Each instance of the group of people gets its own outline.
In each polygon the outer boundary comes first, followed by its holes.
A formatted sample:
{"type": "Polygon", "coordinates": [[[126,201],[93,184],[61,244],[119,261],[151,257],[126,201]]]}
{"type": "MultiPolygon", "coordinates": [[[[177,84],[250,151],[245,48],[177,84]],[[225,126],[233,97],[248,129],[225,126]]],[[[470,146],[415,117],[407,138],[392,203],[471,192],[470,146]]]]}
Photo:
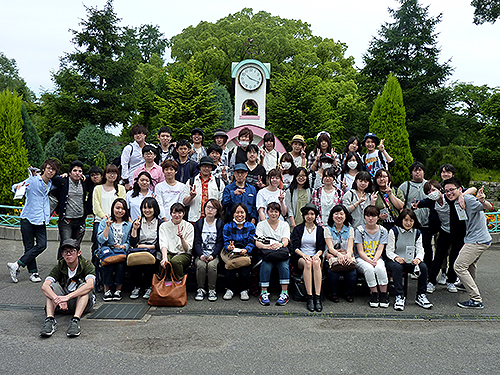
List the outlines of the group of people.
{"type": "Polygon", "coordinates": [[[307,156],[305,138],[296,134],[290,141],[291,151],[280,155],[275,149],[275,136],[270,133],[265,134],[261,148],[254,144],[252,130],[243,126],[231,151],[226,148],[227,134],[221,129],[214,132],[214,143],[204,148],[205,134],[201,128],[193,128],[191,139],[172,142],[172,130],[165,126],[158,130],[158,145],[146,144],[147,128],[136,124],[132,129],[134,141],[123,149],[120,166],[110,164],[103,170],[92,166],[88,176],[83,176],[83,164],[78,161],[71,163],[67,174],[58,177],[59,163],[51,158],[42,165],[41,173],[13,186],[13,190],[25,187],[26,203],[21,214],[21,228],[25,253],[17,262],[8,263],[11,279],[17,283],[20,269],[27,266],[31,282],[41,282],[35,259],[46,247],[45,226],[52,211],[49,195],[59,216],[60,246],[57,265],[43,283],[42,289],[47,298],[47,317],[41,336],[51,336],[55,329],[54,311],[71,311],[74,315],[67,332],[69,337],[80,335],[79,318],[95,302],[92,290],[103,291],[103,301],[120,301],[127,267],[125,257],[115,262],[104,262],[109,255],[129,254],[139,251],[151,253],[154,262],[128,267],[133,286],[130,298],[150,298],[152,275],[169,262],[176,279],[180,279],[193,262],[196,269],[197,290],[195,300],[217,301],[217,277],[223,264],[225,275],[224,300],[231,300],[236,292],[243,301],[250,300],[252,271],[258,268],[258,300],[264,307],[271,304],[269,289],[272,269],[277,268],[281,290],[275,304],[283,306],[288,302],[291,274],[302,275],[307,310],[321,312],[325,293],[336,304],[341,296],[353,303],[356,280],[363,275],[370,290],[369,306],[386,308],[391,304],[388,292],[389,275],[393,281],[396,294],[393,309],[404,310],[403,272],[408,272],[418,278],[416,304],[426,309],[433,306],[426,296],[436,288],[438,274],[446,275],[448,292],[456,292],[458,284],[463,285],[471,298],[457,305],[466,308],[483,308],[483,302],[475,281],[476,262],[491,243],[483,210],[491,208],[482,190],[463,189],[451,164],[440,167],[442,183],[424,179],[425,167],[417,161],[410,166],[411,179],[397,187],[393,186],[390,171],[395,163],[377,136],[369,132],[362,140],[351,136],[341,153],[334,153],[329,133],[319,132],[315,148],[307,156]],[[92,256],[91,263],[81,256],[80,245],[85,228],[85,218],[92,213],[94,217],[92,256]],[[437,233],[435,251],[431,241],[437,233]]]}

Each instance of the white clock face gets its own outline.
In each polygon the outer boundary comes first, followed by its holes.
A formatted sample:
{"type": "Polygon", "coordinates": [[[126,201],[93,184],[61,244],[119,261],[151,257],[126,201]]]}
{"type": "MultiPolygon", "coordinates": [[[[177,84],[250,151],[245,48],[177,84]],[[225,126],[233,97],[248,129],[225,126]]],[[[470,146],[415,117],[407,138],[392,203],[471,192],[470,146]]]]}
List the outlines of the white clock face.
{"type": "Polygon", "coordinates": [[[261,85],[263,81],[263,76],[260,70],[252,66],[244,68],[239,75],[239,82],[242,87],[246,90],[251,91],[258,89],[261,85]]]}

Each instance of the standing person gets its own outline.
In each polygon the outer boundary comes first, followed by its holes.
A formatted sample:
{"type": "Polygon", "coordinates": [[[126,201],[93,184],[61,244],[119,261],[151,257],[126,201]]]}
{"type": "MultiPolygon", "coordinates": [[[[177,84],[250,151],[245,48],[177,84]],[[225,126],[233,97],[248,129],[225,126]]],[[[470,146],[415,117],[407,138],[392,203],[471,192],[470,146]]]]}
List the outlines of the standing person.
{"type": "Polygon", "coordinates": [[[233,174],[234,168],[237,164],[245,163],[247,160],[247,148],[253,141],[254,134],[250,128],[244,127],[239,131],[238,135],[238,139],[239,145],[230,151],[228,155],[228,163],[230,174],[233,174]]]}
{"type": "MultiPolygon", "coordinates": [[[[260,249],[266,249],[276,251],[281,248],[288,248],[290,237],[290,230],[289,226],[286,222],[279,220],[281,213],[281,205],[275,202],[271,202],[267,207],[267,213],[268,219],[263,221],[259,222],[256,228],[256,235],[255,246],[260,249]],[[263,242],[264,239],[270,240],[268,244],[263,242]]],[[[272,268],[276,266],[279,273],[280,284],[282,289],[281,293],[275,305],[284,306],[289,300],[288,290],[289,280],[289,259],[288,256],[283,260],[279,260],[271,261],[264,258],[260,266],[260,281],[261,293],[258,301],[264,306],[270,306],[269,294],[267,290],[269,286],[272,268]]]]}
{"type": "MultiPolygon", "coordinates": [[[[329,133],[325,131],[322,131],[317,134],[316,146],[314,150],[310,152],[308,158],[307,167],[309,170],[316,171],[318,170],[320,161],[321,154],[328,154],[335,155],[334,149],[332,148],[331,139],[329,133]]],[[[336,161],[334,165],[337,165],[336,161]]]]}
{"type": "Polygon", "coordinates": [[[200,161],[199,167],[200,173],[188,181],[187,188],[182,198],[182,202],[185,207],[189,207],[188,218],[187,220],[193,224],[201,218],[205,217],[206,213],[204,209],[206,202],[211,199],[222,200],[223,193],[225,186],[223,181],[216,177],[212,176],[211,172],[216,168],[212,158],[209,156],[204,156],[200,161]]]}
{"type": "Polygon", "coordinates": [[[42,291],[46,298],[46,317],[44,325],[40,332],[40,336],[45,337],[50,337],[55,332],[57,325],[55,318],[55,313],[60,312],[73,314],[67,330],[67,337],[76,337],[80,335],[80,319],[83,314],[92,310],[95,298],[93,291],[95,279],[94,267],[91,263],[81,256],[79,245],[76,240],[70,238],[64,241],[61,246],[61,252],[63,259],[59,260],[57,265],[51,271],[45,280],[42,286],[42,291]]]}
{"type": "Polygon", "coordinates": [[[340,276],[344,276],[344,292],[346,301],[350,303],[354,301],[353,296],[357,275],[355,266],[352,267],[355,262],[354,255],[354,229],[351,225],[352,221],[352,217],[343,205],[336,205],[330,212],[328,220],[328,229],[325,228],[325,236],[325,240],[328,250],[325,256],[328,263],[327,280],[330,287],[330,299],[335,303],[339,303],[339,284],[340,276]],[[344,266],[342,270],[332,270],[330,267],[330,258],[336,257],[340,265],[344,266]],[[348,269],[350,265],[352,269],[348,269]]]}
{"type": "Polygon", "coordinates": [[[257,220],[256,197],[257,195],[256,188],[246,182],[246,178],[249,170],[245,164],[241,163],[234,166],[234,181],[230,184],[226,186],[223,192],[222,204],[225,209],[227,221],[230,221],[233,206],[238,203],[242,203],[247,207],[249,216],[247,220],[255,224],[257,220]]]}
{"type": "Polygon", "coordinates": [[[327,224],[330,211],[335,205],[342,203],[342,192],[334,185],[335,177],[335,170],[331,168],[325,170],[323,173],[323,186],[314,190],[312,196],[312,202],[317,208],[319,212],[317,219],[318,225],[323,226],[327,224]]]}
{"type": "Polygon", "coordinates": [[[165,178],[161,167],[157,164],[154,161],[156,154],[156,148],[150,145],[145,145],[142,150],[142,154],[145,161],[144,165],[141,166],[135,169],[131,183],[135,182],[141,172],[148,172],[151,178],[151,183],[149,189],[154,192],[155,187],[158,183],[163,182],[165,178]]]}
{"type": "Polygon", "coordinates": [[[258,192],[262,188],[267,184],[265,184],[267,173],[264,167],[260,164],[258,164],[259,149],[258,149],[257,145],[252,144],[247,147],[247,158],[246,165],[249,171],[247,177],[247,182],[255,187],[258,192]]]}
{"type": "Polygon", "coordinates": [[[285,206],[287,207],[287,211],[289,223],[292,229],[303,222],[302,208],[307,204],[311,202],[312,194],[309,184],[307,170],[302,167],[297,169],[294,179],[287,190],[285,190],[285,206]]]}
{"type": "Polygon", "coordinates": [[[212,302],[217,300],[216,288],[217,276],[217,272],[219,261],[219,255],[224,245],[223,232],[224,223],[221,219],[223,212],[222,204],[216,199],[211,198],[207,201],[204,206],[205,217],[198,220],[194,225],[194,248],[193,248],[195,259],[197,284],[198,288],[195,300],[199,301],[203,300],[207,292],[205,288],[205,283],[208,276],[208,300],[212,302]]]}
{"type": "Polygon", "coordinates": [[[338,155],[338,161],[341,166],[343,164],[348,153],[352,152],[358,155],[358,156],[361,160],[360,149],[361,151],[361,140],[356,136],[351,136],[347,141],[342,153],[338,155]]]}
{"type": "Polygon", "coordinates": [[[325,230],[320,226],[316,226],[316,218],[318,215],[318,210],[313,204],[309,203],[301,208],[301,212],[303,217],[302,223],[295,227],[291,235],[292,261],[294,265],[303,271],[303,277],[307,295],[307,310],[312,311],[321,312],[323,308],[321,299],[322,277],[322,256],[325,250],[325,230]]]}
{"type": "MultiPolygon", "coordinates": [[[[80,246],[85,233],[85,222],[87,214],[86,208],[87,190],[87,185],[82,181],[83,173],[83,163],[78,160],[71,162],[69,169],[69,173],[67,177],[54,176],[52,180],[53,186],[57,189],[58,195],[58,206],[57,211],[59,216],[58,225],[60,240],[61,245],[66,239],[72,238],[76,240],[80,246]]],[[[62,255],[58,251],[57,260],[62,259],[62,255]]]]}
{"type": "MultiPolygon", "coordinates": [[[[408,168],[411,175],[411,180],[403,182],[399,187],[399,190],[403,196],[404,208],[411,208],[412,202],[423,200],[427,197],[424,191],[424,186],[427,181],[424,177],[425,173],[425,166],[420,162],[416,161],[408,168]]],[[[429,218],[430,210],[427,208],[421,208],[415,212],[420,225],[419,227],[422,237],[422,242],[425,254],[424,258],[422,260],[427,266],[431,266],[433,257],[432,240],[432,234],[429,225],[429,218]]]]}
{"type": "Polygon", "coordinates": [[[207,156],[206,148],[202,145],[205,136],[203,130],[200,128],[193,128],[191,132],[191,139],[193,142],[192,148],[190,152],[191,156],[189,158],[197,163],[199,163],[202,157],[207,156]]]}
{"type": "Polygon", "coordinates": [[[427,267],[424,261],[424,251],[422,237],[420,232],[418,219],[415,213],[410,208],[404,208],[398,217],[395,222],[395,226],[389,231],[386,252],[388,260],[386,264],[392,273],[396,295],[393,309],[403,311],[405,306],[405,298],[403,290],[403,272],[418,274],[418,280],[417,293],[415,303],[425,309],[429,309],[433,307],[426,295],[426,283],[428,271],[427,267]]]}
{"type": "Polygon", "coordinates": [[[343,195],[342,201],[344,205],[349,211],[353,220],[352,224],[353,228],[357,228],[360,225],[364,224],[364,209],[371,204],[372,182],[370,174],[366,171],[361,171],[356,176],[352,185],[352,189],[343,195]]]}
{"type": "Polygon", "coordinates": [[[152,179],[149,173],[143,170],[136,178],[133,187],[131,191],[127,192],[126,199],[127,204],[129,208],[131,218],[134,220],[141,216],[141,204],[143,200],[147,197],[152,197],[153,193],[150,189],[152,179]]]}
{"type": "Polygon", "coordinates": [[[362,162],[359,156],[356,152],[348,152],[343,161],[341,165],[341,171],[339,183],[339,187],[345,192],[349,191],[352,187],[355,178],[358,173],[364,170],[362,162]]]}
{"type": "Polygon", "coordinates": [[[171,263],[173,272],[177,280],[181,279],[190,263],[194,237],[194,229],[192,224],[184,220],[185,208],[181,203],[174,203],[170,208],[170,214],[172,219],[166,223],[162,223],[159,230],[159,239],[162,258],[160,265],[165,269],[167,261],[171,263]]]}
{"type": "MultiPolygon", "coordinates": [[[[225,130],[224,130],[220,128],[214,131],[214,143],[221,148],[220,162],[221,166],[223,166],[227,168],[229,164],[229,151],[227,147],[226,146],[228,139],[228,137],[225,130]]],[[[210,157],[210,152],[207,151],[207,152],[210,157]]]]}
{"type": "Polygon", "coordinates": [[[160,143],[156,147],[156,153],[157,155],[154,162],[158,165],[161,165],[164,160],[177,158],[177,155],[175,149],[175,143],[171,143],[172,137],[172,131],[170,127],[166,126],[162,126],[158,131],[158,139],[160,143]]]}
{"type": "MultiPolygon", "coordinates": [[[[130,246],[130,234],[132,225],[129,221],[130,217],[128,208],[125,200],[121,198],[117,198],[113,203],[111,207],[111,215],[106,215],[105,220],[101,220],[98,231],[98,240],[101,247],[116,248],[123,249],[126,253],[130,246]]],[[[118,301],[122,299],[121,293],[125,271],[126,262],[123,261],[112,264],[101,266],[104,288],[103,301],[118,301]],[[114,293],[110,290],[113,286],[116,288],[114,293]]]]}
{"type": "Polygon", "coordinates": [[[223,180],[225,185],[229,185],[229,181],[227,172],[228,168],[226,165],[222,164],[221,157],[223,153],[222,149],[218,144],[213,144],[209,146],[207,151],[208,155],[212,158],[216,168],[212,171],[212,175],[219,178],[223,180]]]}
{"type": "Polygon", "coordinates": [[[280,159],[280,166],[279,168],[282,174],[283,186],[284,190],[288,189],[295,175],[297,168],[293,161],[293,157],[288,153],[283,153],[280,159]]]}
{"type": "Polygon", "coordinates": [[[293,159],[293,162],[297,168],[300,167],[307,167],[307,162],[305,148],[306,150],[306,144],[303,135],[295,135],[288,143],[292,146],[292,150],[290,153],[293,159]]]}
{"type": "MultiPolygon", "coordinates": [[[[464,240],[464,245],[460,251],[453,267],[469,296],[469,300],[462,302],[458,302],[457,305],[462,308],[471,308],[480,309],[484,308],[484,304],[476,282],[477,263],[482,254],[490,247],[492,238],[488,231],[487,220],[483,210],[490,210],[494,207],[487,201],[482,187],[478,192],[477,197],[468,194],[464,196],[465,204],[465,211],[467,215],[466,224],[466,234],[464,240]]],[[[449,196],[456,194],[455,192],[460,188],[457,183],[453,183],[452,179],[444,180],[445,193],[449,196]]]]}
{"type": "Polygon", "coordinates": [[[368,172],[369,172],[373,178],[379,169],[384,169],[388,170],[395,166],[395,162],[385,149],[384,143],[385,139],[380,140],[375,134],[371,133],[367,133],[364,138],[364,145],[367,150],[367,153],[363,155],[362,160],[365,167],[368,172]]]}
{"type": "Polygon", "coordinates": [[[162,163],[162,167],[165,178],[165,181],[157,185],[155,190],[156,198],[160,207],[160,216],[163,221],[168,221],[171,219],[170,212],[171,206],[175,203],[181,203],[183,198],[189,191],[185,184],[176,180],[176,173],[178,169],[178,165],[176,161],[168,159],[162,163]]]}
{"type": "MultiPolygon", "coordinates": [[[[152,197],[147,197],[141,202],[140,209],[141,214],[133,223],[130,236],[130,244],[131,248],[140,249],[143,251],[147,251],[156,257],[160,250],[158,236],[159,227],[161,222],[158,218],[160,211],[157,201],[152,197]]],[[[132,299],[138,299],[142,287],[144,291],[143,299],[149,299],[151,291],[151,283],[154,272],[158,265],[158,260],[156,264],[148,265],[138,265],[129,267],[131,278],[134,284],[130,297],[132,299]]]]}
{"type": "MultiPolygon", "coordinates": [[[[237,203],[232,206],[231,215],[232,220],[225,224],[223,229],[224,249],[228,252],[233,252],[236,248],[242,256],[251,256],[254,249],[255,225],[249,221],[249,212],[247,206],[243,203],[237,203]]],[[[226,269],[225,274],[225,283],[226,291],[223,297],[224,300],[231,300],[236,290],[236,275],[239,273],[240,299],[244,301],[249,300],[249,282],[251,265],[232,269],[226,269]]]]}
{"type": "Polygon", "coordinates": [[[392,185],[392,178],[389,172],[384,169],[380,169],[375,173],[374,182],[374,192],[371,198],[371,204],[376,206],[380,211],[380,220],[384,223],[382,224],[387,230],[393,227],[395,219],[399,216],[399,212],[403,209],[404,205],[402,192],[393,188],[392,185]]]}
{"type": "Polygon", "coordinates": [[[127,191],[132,190],[133,181],[132,181],[134,170],[144,164],[144,160],[142,156],[142,149],[146,144],[145,140],[148,133],[147,128],[142,125],[137,124],[132,127],[131,131],[134,141],[124,147],[121,156],[121,177],[127,191]]]}
{"type": "Polygon", "coordinates": [[[259,221],[263,221],[267,219],[266,212],[268,206],[270,202],[275,202],[279,204],[281,213],[280,220],[284,220],[284,218],[287,214],[287,209],[285,201],[285,195],[283,190],[279,189],[281,182],[281,173],[278,169],[274,169],[269,172],[267,179],[267,185],[264,189],[259,190],[257,194],[256,205],[258,211],[259,221]]]}
{"type": "Polygon", "coordinates": [[[324,171],[328,169],[332,169],[334,173],[335,177],[334,183],[337,187],[338,184],[336,178],[338,174],[338,170],[334,164],[335,161],[333,155],[329,153],[325,153],[320,156],[319,161],[321,161],[317,165],[316,171],[311,170],[309,174],[310,185],[312,190],[317,189],[323,185],[323,181],[324,171]]]}
{"type": "MultiPolygon", "coordinates": [[[[191,145],[187,140],[183,139],[176,143],[176,150],[178,154],[178,158],[175,160],[178,167],[175,177],[176,180],[184,184],[192,177],[196,176],[198,174],[197,163],[189,158],[189,153],[191,149],[191,145]]],[[[165,170],[162,164],[162,166],[163,170],[165,170]]]]}
{"type": "MultiPolygon", "coordinates": [[[[100,167],[92,166],[89,170],[89,175],[85,181],[87,192],[88,192],[86,204],[86,212],[93,215],[93,194],[94,190],[97,186],[102,184],[104,175],[103,171],[100,167]]],[[[94,222],[91,241],[92,242],[91,251],[92,257],[98,247],[97,238],[97,234],[98,224],[94,222]]],[[[95,215],[94,218],[95,221],[95,215]]]]}
{"type": "Polygon", "coordinates": [[[26,199],[25,204],[21,212],[21,232],[25,253],[17,262],[11,262],[7,263],[11,279],[14,283],[18,283],[18,276],[21,267],[27,267],[32,282],[41,282],[36,261],[36,257],[46,249],[47,242],[46,225],[50,219],[50,205],[48,195],[52,187],[52,183],[51,179],[59,172],[60,164],[56,159],[48,159],[43,164],[41,168],[42,173],[28,178],[23,183],[12,186],[13,191],[19,189],[22,185],[26,186],[26,190],[25,195],[26,199]]]}
{"type": "Polygon", "coordinates": [[[266,171],[266,175],[272,169],[279,167],[279,163],[281,155],[278,151],[275,150],[275,137],[273,133],[267,132],[263,138],[264,145],[260,151],[260,165],[262,165],[266,171]]]}
{"type": "Polygon", "coordinates": [[[99,291],[103,285],[103,281],[101,272],[100,261],[96,256],[96,251],[99,245],[99,241],[97,240],[97,236],[100,223],[102,220],[106,221],[106,216],[111,214],[111,206],[116,198],[126,198],[126,192],[124,186],[119,184],[120,179],[119,168],[112,164],[105,167],[103,180],[101,185],[96,186],[94,190],[93,196],[94,230],[96,242],[94,246],[95,248],[92,257],[92,262],[95,266],[96,278],[96,291],[99,291]]]}
{"type": "Polygon", "coordinates": [[[364,214],[366,224],[359,226],[355,231],[354,241],[356,248],[356,262],[357,271],[364,275],[368,286],[371,291],[369,306],[374,308],[378,307],[387,308],[389,305],[389,295],[387,291],[388,279],[385,265],[382,256],[384,248],[388,241],[388,233],[386,228],[377,224],[380,215],[380,211],[377,207],[370,205],[365,209],[364,214]]]}

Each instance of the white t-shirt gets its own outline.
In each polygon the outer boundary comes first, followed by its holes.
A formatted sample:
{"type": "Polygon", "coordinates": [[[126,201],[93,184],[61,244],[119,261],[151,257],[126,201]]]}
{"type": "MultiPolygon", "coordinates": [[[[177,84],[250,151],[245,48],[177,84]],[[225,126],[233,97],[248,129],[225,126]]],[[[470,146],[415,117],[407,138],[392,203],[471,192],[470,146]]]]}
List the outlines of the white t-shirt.
{"type": "Polygon", "coordinates": [[[116,198],[116,191],[114,188],[110,191],[108,192],[104,189],[102,185],[98,186],[98,187],[102,189],[101,194],[101,206],[102,210],[105,214],[110,215],[111,213],[111,208],[112,204],[116,198]]]}
{"type": "MultiPolygon", "coordinates": [[[[257,210],[259,210],[259,208],[264,208],[266,219],[268,218],[267,211],[267,207],[269,203],[274,202],[280,204],[279,197],[281,190],[279,189],[273,192],[267,189],[268,188],[264,188],[260,190],[257,192],[256,203],[257,210]]],[[[280,215],[280,220],[284,220],[283,215],[280,215]]]]}
{"type": "Polygon", "coordinates": [[[327,193],[324,188],[323,190],[322,188],[321,199],[321,211],[322,221],[325,226],[328,222],[328,218],[331,210],[336,204],[336,197],[339,197],[337,196],[335,188],[331,193],[327,193]]]}
{"type": "Polygon", "coordinates": [[[165,181],[164,181],[156,185],[155,190],[156,198],[159,204],[160,208],[160,217],[163,218],[165,217],[168,222],[171,218],[170,211],[170,207],[175,203],[182,203],[182,198],[184,195],[189,193],[188,188],[186,185],[176,180],[176,184],[172,186],[165,181]]]}
{"type": "Polygon", "coordinates": [[[258,237],[271,239],[271,243],[276,242],[281,242],[282,238],[290,239],[290,229],[289,224],[283,221],[279,221],[276,230],[272,229],[267,220],[258,223],[256,229],[256,236],[258,237]]]}
{"type": "Polygon", "coordinates": [[[301,246],[300,250],[304,253],[309,256],[313,256],[317,253],[316,246],[316,235],[317,227],[315,227],[312,233],[308,232],[307,228],[304,228],[304,232],[302,237],[301,246]]]}

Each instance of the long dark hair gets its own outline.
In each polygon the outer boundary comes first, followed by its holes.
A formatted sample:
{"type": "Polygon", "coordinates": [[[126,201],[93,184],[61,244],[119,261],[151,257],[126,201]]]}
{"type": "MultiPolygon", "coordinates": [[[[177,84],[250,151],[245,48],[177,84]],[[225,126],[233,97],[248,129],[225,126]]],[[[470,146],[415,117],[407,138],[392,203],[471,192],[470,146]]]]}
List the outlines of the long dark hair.
{"type": "Polygon", "coordinates": [[[297,167],[296,167],[292,156],[290,153],[286,152],[281,157],[279,162],[280,168],[283,161],[289,162],[291,163],[291,167],[287,170],[287,174],[294,175],[296,175],[295,174],[297,167]]]}
{"type": "Polygon", "coordinates": [[[358,181],[367,181],[368,185],[366,189],[365,188],[365,193],[372,193],[373,189],[373,184],[370,173],[366,171],[360,171],[356,176],[352,185],[352,187],[353,191],[358,189],[357,184],[358,181]]]}
{"type": "Polygon", "coordinates": [[[377,182],[378,177],[384,172],[387,174],[387,184],[391,184],[392,186],[392,178],[388,170],[382,168],[382,169],[377,170],[377,171],[375,174],[373,181],[374,181],[373,186],[375,192],[381,191],[380,190],[380,188],[377,182]]]}
{"type": "Polygon", "coordinates": [[[144,217],[143,209],[146,207],[149,208],[153,208],[154,212],[154,217],[157,218],[160,214],[160,208],[158,203],[156,199],[152,197],[147,197],[142,200],[140,208],[141,212],[141,216],[144,217]]]}
{"type": "Polygon", "coordinates": [[[345,146],[343,150],[343,153],[346,154],[349,152],[349,146],[356,141],[357,141],[358,148],[357,152],[359,152],[361,148],[361,141],[359,137],[355,136],[351,136],[347,141],[345,146]]]}
{"type": "Polygon", "coordinates": [[[348,161],[354,157],[355,158],[357,163],[358,163],[356,170],[359,172],[363,170],[364,170],[363,162],[362,161],[357,152],[348,152],[345,158],[344,159],[342,167],[343,173],[346,174],[349,172],[349,168],[347,165],[348,161]]]}
{"type": "Polygon", "coordinates": [[[303,171],[304,172],[306,177],[306,181],[303,186],[304,189],[309,189],[310,187],[307,168],[302,167],[300,167],[296,169],[296,172],[292,181],[290,184],[289,188],[290,192],[292,192],[296,189],[298,188],[298,184],[297,179],[298,175],[303,171]]]}
{"type": "Polygon", "coordinates": [[[120,172],[117,166],[113,164],[110,164],[106,166],[104,170],[104,175],[102,181],[102,185],[104,185],[107,181],[106,174],[109,172],[115,172],[117,175],[117,177],[113,183],[117,196],[119,192],[118,189],[119,182],[121,178],[120,172]]]}
{"type": "Polygon", "coordinates": [[[314,152],[315,155],[317,152],[317,150],[321,150],[322,153],[327,153],[331,152],[332,146],[331,139],[329,135],[325,133],[322,134],[318,136],[316,143],[316,146],[313,152],[314,152]],[[328,145],[326,151],[324,151],[322,150],[321,149],[321,143],[322,141],[326,141],[328,145]]]}
{"type": "Polygon", "coordinates": [[[114,213],[114,208],[117,203],[121,203],[125,211],[125,213],[123,217],[123,221],[126,222],[128,222],[130,218],[130,213],[126,202],[125,199],[121,198],[116,198],[113,202],[111,208],[111,214],[110,216],[113,222],[116,222],[116,219],[114,213]]]}
{"type": "Polygon", "coordinates": [[[332,227],[333,228],[335,224],[333,218],[333,214],[338,212],[343,211],[345,215],[345,219],[343,223],[344,226],[348,226],[352,224],[353,218],[352,220],[352,216],[344,205],[340,204],[335,206],[334,206],[331,210],[328,217],[328,223],[327,221],[328,226],[332,227]]]}
{"type": "Polygon", "coordinates": [[[139,195],[140,191],[141,190],[139,185],[138,182],[141,176],[145,176],[149,179],[150,183],[150,186],[153,181],[153,180],[149,172],[145,171],[141,171],[135,180],[133,186],[133,191],[131,196],[133,197],[137,197],[139,195]]]}

